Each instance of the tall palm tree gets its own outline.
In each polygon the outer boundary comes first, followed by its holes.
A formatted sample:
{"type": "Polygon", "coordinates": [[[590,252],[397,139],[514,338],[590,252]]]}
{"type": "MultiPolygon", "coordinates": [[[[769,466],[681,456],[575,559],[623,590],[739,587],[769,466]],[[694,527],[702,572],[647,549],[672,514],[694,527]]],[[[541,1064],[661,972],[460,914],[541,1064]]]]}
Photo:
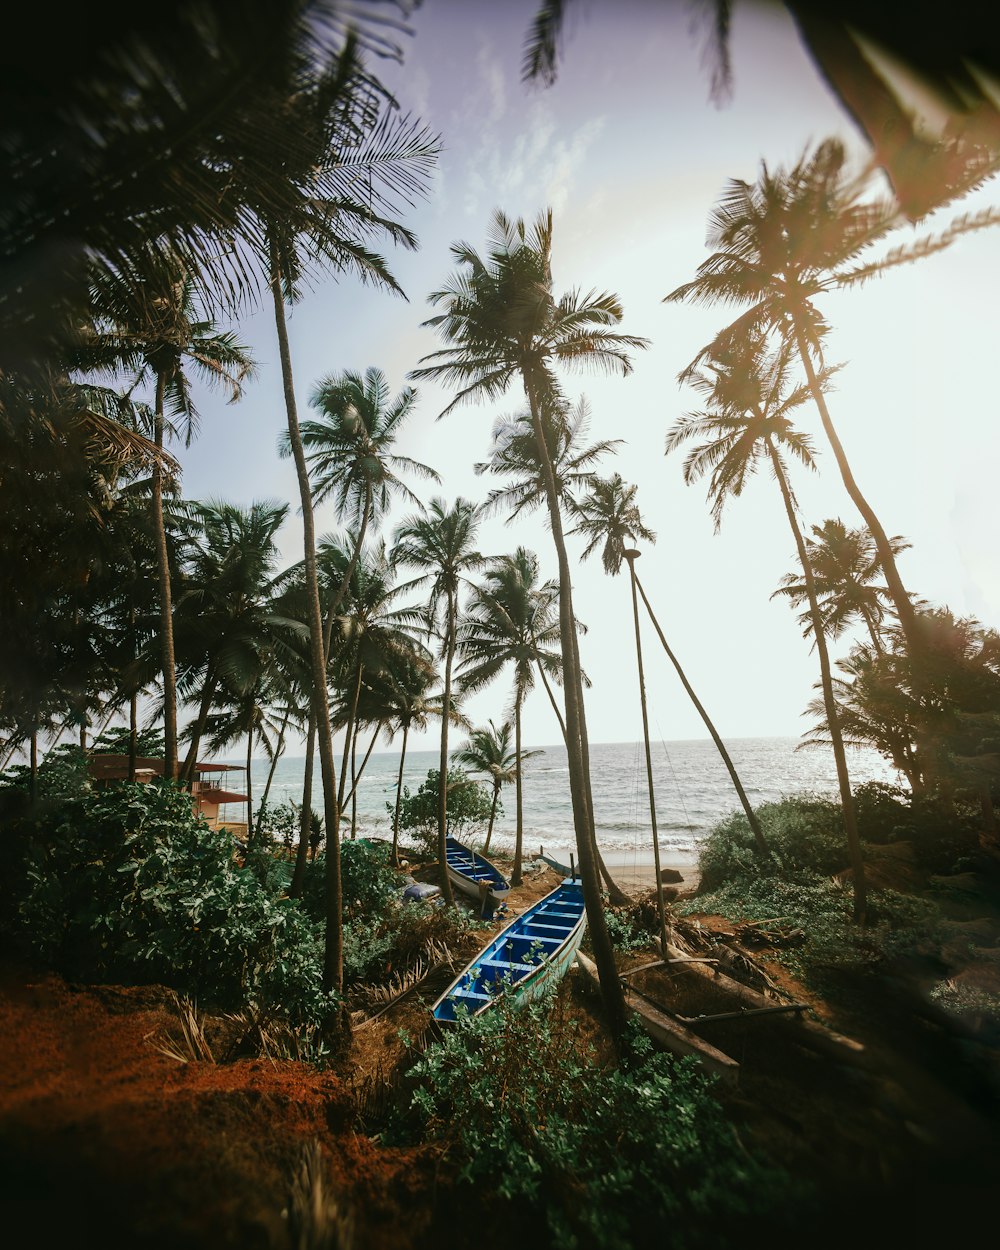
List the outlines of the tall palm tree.
{"type": "MultiPolygon", "coordinates": [[[[634,545],[638,541],[655,542],[655,534],[646,527],[634,498],[638,489],[633,485],[626,485],[617,473],[609,479],[594,479],[590,493],[576,503],[577,524],[574,531],[589,539],[584,552],[585,559],[601,545],[602,567],[613,577],[619,572],[622,559],[627,559],[632,587],[634,609],[636,590],[640,594],[666,654],[711,736],[729,773],[753,833],[758,853],[766,855],[768,851],[765,837],[728,751],[703,705],[696,695],[683,669],[666,640],[635,570],[635,560],[638,555],[634,545]]],[[[636,623],[638,653],[638,627],[636,623]]]]}
{"type": "MultiPolygon", "coordinates": [[[[348,524],[356,536],[353,555],[340,584],[327,607],[327,629],[345,593],[364,544],[370,524],[378,524],[394,498],[401,497],[418,508],[421,502],[398,474],[404,472],[439,483],[441,478],[432,467],[391,451],[416,402],[417,392],[407,386],[392,400],[384,373],[372,366],[362,375],[352,371],[325,377],[315,387],[309,404],[321,414],[318,419],[301,422],[301,435],[313,485],[313,506],[333,496],[339,520],[348,524]]],[[[279,441],[279,453],[286,457],[291,453],[287,431],[279,441]]]]}
{"type": "MultiPolygon", "coordinates": [[[[476,473],[490,472],[508,477],[505,484],[490,491],[483,508],[485,514],[507,511],[507,524],[511,523],[522,514],[542,506],[547,498],[546,477],[529,410],[496,422],[492,431],[492,444],[489,460],[474,465],[476,473]]],[[[583,398],[573,407],[558,398],[542,410],[542,425],[560,509],[567,510],[574,506],[575,494],[594,479],[596,463],[606,454],[613,453],[622,440],[612,439],[584,445],[589,425],[589,407],[583,398]]],[[[538,664],[538,673],[559,725],[563,742],[567,739],[566,724],[553,692],[549,677],[559,680],[562,671],[547,673],[544,665],[538,664]]],[[[595,854],[599,873],[615,905],[627,904],[630,900],[613,879],[595,842],[595,854]]],[[[589,747],[585,737],[582,746],[585,770],[589,776],[589,747]]],[[[581,666],[580,677],[584,688],[590,684],[581,666]]],[[[577,633],[587,632],[579,620],[576,625],[577,633]]],[[[574,638],[576,658],[579,665],[578,644],[574,638]]]]}
{"type": "Polygon", "coordinates": [[[839,726],[833,690],[831,668],[812,569],[797,517],[797,505],[787,477],[786,456],[792,456],[809,469],[816,468],[811,440],[794,428],[790,415],[810,397],[809,386],[789,387],[791,344],[785,344],[774,355],[767,355],[765,340],[759,337],[722,349],[689,377],[692,386],[709,401],[709,408],[680,418],[669,430],[666,441],[667,454],[692,439],[700,440],[684,461],[684,479],[688,484],[708,474],[712,517],[718,530],[726,503],[741,493],[760,462],[768,466],[777,482],[801,564],[813,619],[823,694],[829,722],[846,834],[853,873],[855,921],[866,922],[866,878],[843,740],[839,726]]]}
{"type": "Polygon", "coordinates": [[[871,197],[866,180],[848,178],[846,153],[841,142],[829,138],[810,155],[804,154],[792,169],[771,170],[763,162],[756,184],[731,179],[711,216],[707,243],[715,251],[699,266],[696,278],[666,295],[666,300],[743,306],[747,309],[697,356],[691,367],[734,337],[761,330],[775,330],[796,350],[845,486],[872,535],[900,625],[911,649],[919,647],[914,609],[897,569],[893,546],[876,513],[856,481],[828,408],[822,383],[823,342],[830,328],[814,302],[827,291],[854,285],[899,264],[910,262],[949,245],[966,227],[958,223],[938,237],[895,249],[883,258],[867,262],[863,256],[900,224],[901,216],[893,199],[871,197]]]}
{"type": "Polygon", "coordinates": [[[533,753],[522,751],[522,703],[533,687],[536,667],[546,668],[554,676],[561,670],[561,656],[552,648],[560,640],[557,610],[558,588],[552,580],[539,585],[538,557],[521,546],[512,555],[497,557],[490,561],[481,584],[474,590],[459,632],[459,648],[462,659],[457,679],[463,692],[477,691],[491,682],[509,664],[514,675],[512,700],[515,743],[516,838],[511,883],[521,885],[523,845],[523,795],[521,762],[533,753]]]}
{"type": "Polygon", "coordinates": [[[520,753],[512,748],[511,737],[514,728],[508,720],[498,727],[490,720],[487,727],[471,730],[465,746],[452,754],[454,762],[489,778],[493,789],[490,815],[483,853],[488,854],[498,804],[502,787],[518,777],[524,760],[542,752],[534,751],[520,753]]]}
{"type": "MultiPolygon", "coordinates": [[[[393,562],[423,571],[417,581],[429,585],[428,620],[437,624],[444,664],[439,777],[447,778],[449,724],[452,710],[452,675],[458,636],[459,600],[462,589],[468,585],[468,574],[482,566],[483,558],[475,546],[480,517],[478,506],[460,496],[451,507],[441,498],[432,499],[424,515],[414,515],[404,520],[395,531],[393,562]]],[[[454,902],[447,871],[446,848],[447,826],[447,785],[441,783],[438,816],[438,848],[443,896],[449,905],[454,902]]]]}
{"type": "Polygon", "coordinates": [[[316,559],[316,536],[309,471],[299,423],[285,309],[286,301],[295,300],[309,268],[322,267],[337,273],[348,272],[395,294],[403,293],[383,258],[368,247],[369,240],[379,237],[410,248],[417,246],[414,236],[385,213],[424,194],[439,144],[424,128],[405,119],[397,123],[376,84],[362,69],[354,40],[349,38],[339,56],[318,68],[308,56],[300,58],[298,87],[273,102],[305,138],[291,153],[279,145],[257,154],[261,169],[274,169],[296,192],[296,209],[279,216],[265,211],[258,220],[266,243],[266,263],[279,347],[289,451],[295,464],[303,522],[304,588],[310,643],[312,695],[323,785],[327,843],[327,910],[323,984],[326,989],[342,988],[343,981],[342,914],[337,787],[329,704],[326,692],[326,655],[316,559]]]}
{"type": "MultiPolygon", "coordinates": [[[[168,428],[168,405],[171,431],[179,421],[189,444],[196,428],[197,413],[192,399],[188,371],[193,371],[204,382],[227,389],[231,403],[239,399],[245,382],[254,375],[254,366],[249,350],[230,332],[222,332],[198,305],[192,272],[177,257],[147,258],[136,272],[99,275],[93,290],[94,329],[78,353],[76,363],[83,369],[130,373],[132,391],[151,378],[154,387],[153,430],[155,447],[162,450],[168,428]]],[[[151,512],[156,539],[160,605],[160,641],[163,677],[165,743],[164,777],[175,778],[178,769],[176,680],[173,629],[173,605],[163,506],[163,465],[155,458],[152,468],[151,512]]]]}
{"type": "Polygon", "coordinates": [[[577,650],[570,567],[563,534],[558,488],[545,434],[545,414],[557,411],[562,401],[554,372],[557,363],[585,364],[626,375],[631,370],[630,351],[644,348],[647,341],[615,331],[623,316],[619,299],[611,294],[569,292],[557,300],[552,292],[551,257],[553,227],[550,209],[529,229],[522,220],[512,221],[501,212],[495,214],[485,260],[466,242],[451,247],[459,271],[429,299],[444,310],[426,323],[439,332],[447,347],[428,356],[413,375],[455,383],[460,388],[445,412],[469,399],[497,399],[517,380],[523,385],[542,465],[546,502],[559,564],[561,640],[565,681],[567,749],[578,853],[590,932],[613,1036],[621,1037],[625,1019],[624,1002],[603,913],[599,886],[581,671],[577,650]]]}
{"type": "MultiPolygon", "coordinates": [[[[876,547],[870,533],[862,527],[850,529],[838,517],[811,527],[812,537],[804,537],[813,571],[825,629],[830,638],[836,639],[856,620],[863,622],[876,652],[882,652],[881,628],[891,606],[888,590],[881,581],[882,571],[876,547]]],[[[801,577],[795,572],[783,576],[779,589],[771,597],[784,596],[797,608],[807,602],[806,588],[801,577]]],[[[895,555],[911,546],[899,535],[889,539],[895,555]]],[[[812,615],[806,610],[800,617],[806,637],[812,630],[812,615]]]]}

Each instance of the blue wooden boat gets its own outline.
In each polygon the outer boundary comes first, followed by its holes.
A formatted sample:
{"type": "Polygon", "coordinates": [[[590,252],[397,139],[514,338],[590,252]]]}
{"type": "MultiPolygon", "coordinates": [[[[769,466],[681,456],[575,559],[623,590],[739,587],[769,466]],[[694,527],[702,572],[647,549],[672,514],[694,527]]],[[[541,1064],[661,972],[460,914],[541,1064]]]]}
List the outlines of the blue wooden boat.
{"type": "Polygon", "coordinates": [[[479,953],[433,1005],[433,1018],[440,1022],[454,1022],[464,1017],[478,1015],[501,996],[508,993],[520,1003],[537,997],[546,987],[562,977],[572,962],[581,943],[586,923],[582,886],[578,879],[567,878],[556,888],[516,918],[479,953]]]}
{"type": "Polygon", "coordinates": [[[477,900],[481,898],[481,887],[485,884],[491,897],[499,902],[505,901],[510,889],[510,884],[499,870],[488,860],[451,837],[447,837],[446,842],[447,870],[449,879],[454,887],[477,900]]]}

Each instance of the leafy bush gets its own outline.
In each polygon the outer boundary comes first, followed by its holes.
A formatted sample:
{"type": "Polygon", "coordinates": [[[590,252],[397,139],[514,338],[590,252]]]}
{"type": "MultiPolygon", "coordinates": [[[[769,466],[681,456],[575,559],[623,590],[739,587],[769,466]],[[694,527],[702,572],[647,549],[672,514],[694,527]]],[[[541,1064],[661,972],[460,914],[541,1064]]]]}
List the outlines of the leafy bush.
{"type": "Polygon", "coordinates": [[[573,1020],[550,1012],[548,1002],[517,1010],[501,1000],[489,1011],[450,1031],[415,1063],[409,1075],[414,1084],[410,1107],[389,1126],[389,1140],[438,1142],[447,1153],[453,1174],[479,1206],[483,1218],[506,1218],[512,1237],[519,1219],[534,1242],[560,1247],[591,1245],[617,1250],[663,1242],[679,1250],[747,1244],[746,1219],[766,1216],[778,1233],[792,1188],[785,1175],[750,1157],[740,1145],[695,1063],[654,1052],[645,1037],[637,1035],[629,1064],[605,1070],[594,1067],[573,1020]],[[501,1210],[483,1209],[494,1201],[501,1210]]]}
{"type": "Polygon", "coordinates": [[[707,912],[722,915],[734,921],[766,921],[785,930],[800,930],[802,937],[800,944],[777,948],[773,956],[815,988],[830,989],[825,978],[831,969],[871,970],[901,954],[930,953],[938,941],[937,924],[941,917],[933,904],[888,890],[869,891],[869,907],[875,922],[863,928],[852,923],[853,899],[851,887],[818,874],[800,871],[791,879],[772,873],[733,880],[681,907],[684,913],[707,912]]]}
{"type": "Polygon", "coordinates": [[[834,874],[848,866],[848,854],[840,804],[818,796],[800,795],[761,805],[756,813],[772,853],[772,864],[763,866],[755,854],[753,835],[744,812],[736,812],[715,826],[702,844],[699,853],[699,866],[703,889],[713,890],[726,881],[756,877],[764,870],[790,875],[800,870],[820,874],[834,874]]]}
{"type": "Polygon", "coordinates": [[[604,912],[605,922],[609,937],[614,947],[619,951],[624,953],[645,947],[651,943],[653,935],[644,922],[644,918],[637,907],[606,907],[604,912]]]}
{"type": "Polygon", "coordinates": [[[908,792],[899,787],[876,781],[859,784],[853,791],[855,811],[860,836],[863,840],[878,843],[887,843],[908,835],[908,825],[911,811],[908,792]]]}
{"type": "Polygon", "coordinates": [[[314,1024],[326,1018],[334,1003],[321,989],[321,951],[315,927],[294,903],[269,896],[250,872],[235,865],[230,834],[210,828],[192,813],[190,796],[171,785],[121,785],[64,805],[60,812],[28,846],[18,918],[19,937],[35,953],[76,978],[157,981],[227,1008],[248,1007],[285,1016],[294,1023],[314,1024]]]}
{"type": "MultiPolygon", "coordinates": [[[[386,908],[388,900],[398,894],[404,882],[404,875],[390,864],[391,847],[385,844],[358,839],[345,841],[340,849],[343,912],[346,919],[356,914],[373,922],[386,908]]],[[[314,920],[321,921],[326,915],[326,853],[317,856],[314,862],[308,865],[304,879],[301,905],[314,920]]]]}
{"type": "MultiPolygon", "coordinates": [[[[448,796],[447,809],[448,831],[450,835],[462,839],[471,830],[488,822],[491,809],[491,797],[484,786],[470,779],[462,769],[449,769],[447,775],[448,796]]],[[[411,793],[408,787],[404,787],[399,820],[400,829],[411,831],[435,856],[437,852],[436,836],[439,806],[439,770],[431,769],[415,794],[411,793]]]]}
{"type": "MultiPolygon", "coordinates": [[[[80,796],[89,790],[90,784],[86,755],[77,744],[62,744],[49,751],[39,764],[37,772],[36,790],[39,800],[50,799],[58,800],[80,796]]],[[[30,789],[31,779],[29,766],[15,764],[0,776],[0,785],[26,794],[30,789]]],[[[9,795],[7,801],[16,801],[15,795],[9,795]]]]}

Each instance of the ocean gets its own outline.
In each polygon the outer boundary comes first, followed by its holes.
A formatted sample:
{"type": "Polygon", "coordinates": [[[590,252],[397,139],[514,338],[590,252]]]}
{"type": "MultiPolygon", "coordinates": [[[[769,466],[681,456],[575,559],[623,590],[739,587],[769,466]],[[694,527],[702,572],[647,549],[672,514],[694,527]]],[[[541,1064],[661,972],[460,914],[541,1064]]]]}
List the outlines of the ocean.
{"type": "MultiPolygon", "coordinates": [[[[661,853],[690,857],[714,823],[741,807],[728,773],[711,739],[662,742],[653,747],[654,788],[661,853]]],[[[591,773],[598,842],[604,853],[618,861],[631,856],[643,858],[651,846],[644,752],[641,743],[590,744],[591,773]]],[[[833,755],[828,749],[813,747],[797,750],[798,738],[736,738],[726,743],[752,805],[807,792],[836,798],[837,786],[833,755]]],[[[529,852],[544,846],[546,853],[565,859],[575,847],[565,747],[548,745],[525,763],[523,789],[525,844],[529,852]]],[[[399,765],[399,753],[384,752],[372,754],[358,787],[358,834],[391,837],[391,814],[399,765]]],[[[901,780],[891,766],[872,750],[850,750],[848,761],[853,784],[874,780],[897,783],[901,780]]],[[[304,758],[280,759],[268,802],[301,801],[304,758]]],[[[407,751],[403,783],[415,791],[438,762],[437,750],[407,751]]],[[[512,783],[500,792],[504,811],[495,825],[494,845],[513,848],[515,796],[512,783]]],[[[268,765],[255,760],[254,794],[257,801],[262,793],[268,765]]],[[[317,764],[313,807],[321,811],[317,764]]]]}

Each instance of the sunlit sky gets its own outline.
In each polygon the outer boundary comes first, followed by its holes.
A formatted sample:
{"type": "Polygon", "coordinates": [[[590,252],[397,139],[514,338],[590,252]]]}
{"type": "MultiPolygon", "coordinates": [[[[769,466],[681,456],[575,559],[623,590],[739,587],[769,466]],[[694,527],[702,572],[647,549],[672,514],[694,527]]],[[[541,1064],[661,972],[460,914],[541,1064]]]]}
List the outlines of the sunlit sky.
{"type": "MultiPolygon", "coordinates": [[[[658,538],[637,566],[668,638],[724,737],[796,735],[808,728],[803,712],[819,673],[791,609],[769,597],[794,561],[794,545],[776,486],[764,476],[730,505],[716,536],[702,486],[683,486],[680,455],[663,457],[664,433],[675,418],[698,405],[676,375],[732,314],[661,302],[704,260],[707,216],[728,178],[755,179],[761,159],[777,167],[834,133],[862,156],[866,149],[801,47],[784,10],[737,4],[732,34],[733,94],[721,108],[709,101],[709,78],[686,6],[594,0],[576,5],[556,86],[531,89],[519,82],[523,41],[535,8],[531,0],[424,0],[405,45],[405,65],[380,67],[401,105],[441,133],[443,148],[431,195],[404,218],[420,238],[420,251],[389,256],[409,302],[342,280],[325,279],[291,311],[290,334],[301,416],[315,380],[330,372],[379,366],[395,392],[437,339],[420,323],[433,313],[425,298],[452,272],[451,242],[462,239],[483,250],[493,210],[531,219],[550,205],[554,212],[553,286],[615,291],[625,307],[623,331],[652,340],[627,379],[575,373],[563,378],[569,397],[587,396],[592,410],[591,437],[627,440],[603,468],[637,484],[641,509],[658,538]]],[[[889,531],[913,542],[899,568],[909,589],[991,626],[1000,624],[996,490],[998,428],[996,283],[1000,268],[1000,231],[969,235],[942,254],[822,303],[833,326],[829,359],[844,363],[829,404],[858,481],[889,531]]],[[[199,439],[180,455],[187,497],[298,500],[292,465],[275,451],[284,419],[274,326],[266,307],[239,328],[259,361],[259,378],[237,406],[204,394],[199,439]]],[[[575,568],[576,613],[589,628],[580,649],[589,678],[588,719],[593,741],[631,741],[641,736],[627,579],[608,579],[596,558],[575,568]]],[[[441,491],[413,482],[418,494],[483,499],[495,480],[475,476],[472,465],[486,457],[494,418],[517,411],[524,396],[513,389],[504,405],[462,407],[438,422],[451,392],[422,383],[419,403],[397,450],[434,465],[443,476],[441,491]]],[[[703,726],[650,632],[645,641],[652,735],[665,740],[704,737],[703,726]]],[[[799,419],[816,437],[821,472],[793,480],[807,525],[835,516],[859,524],[811,407],[799,419]]],[[[540,512],[512,527],[497,518],[482,524],[479,550],[496,555],[523,543],[538,553],[546,576],[557,574],[551,541],[540,512]]],[[[524,707],[525,745],[555,743],[560,732],[541,689],[524,707]]],[[[504,679],[466,703],[475,723],[501,718],[509,699],[504,679]]],[[[280,536],[284,562],[301,558],[301,519],[293,513],[280,536]]],[[[996,181],[960,206],[962,211],[1000,202],[996,181]]],[[[331,505],[318,512],[319,533],[338,528],[331,505]]],[[[433,731],[412,746],[432,746],[433,731]]]]}

